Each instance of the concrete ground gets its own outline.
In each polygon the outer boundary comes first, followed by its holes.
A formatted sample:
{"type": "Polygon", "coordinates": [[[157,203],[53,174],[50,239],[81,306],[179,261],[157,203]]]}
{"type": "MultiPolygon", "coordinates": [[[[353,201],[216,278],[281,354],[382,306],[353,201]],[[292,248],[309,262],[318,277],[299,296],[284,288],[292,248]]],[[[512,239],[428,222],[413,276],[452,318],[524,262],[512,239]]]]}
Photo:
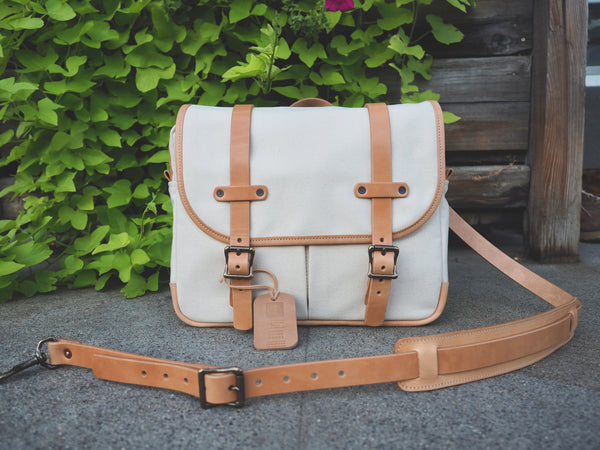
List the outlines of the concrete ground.
{"type": "MultiPolygon", "coordinates": [[[[106,448],[110,449],[207,447],[218,448],[423,448],[600,449],[600,244],[581,244],[581,263],[564,265],[542,265],[526,262],[527,266],[581,299],[583,307],[578,328],[572,342],[535,365],[495,378],[430,392],[405,393],[393,383],[249,399],[244,409],[218,408],[202,410],[196,398],[168,391],[97,380],[89,370],[63,367],[50,372],[37,366],[0,384],[0,449],[41,448],[106,448]]],[[[450,291],[447,308],[440,319],[427,327],[405,328],[302,327],[299,331],[300,343],[294,351],[260,352],[253,349],[251,334],[230,329],[196,329],[182,324],[173,313],[168,290],[126,301],[117,290],[98,293],[92,290],[63,291],[0,304],[0,372],[31,356],[38,340],[52,335],[92,344],[161,358],[247,368],[284,363],[391,353],[396,340],[406,336],[425,335],[495,324],[546,310],[546,304],[513,284],[466,248],[453,246],[450,251],[450,291]]],[[[496,231],[490,239],[514,257],[521,253],[520,236],[496,231]]]]}

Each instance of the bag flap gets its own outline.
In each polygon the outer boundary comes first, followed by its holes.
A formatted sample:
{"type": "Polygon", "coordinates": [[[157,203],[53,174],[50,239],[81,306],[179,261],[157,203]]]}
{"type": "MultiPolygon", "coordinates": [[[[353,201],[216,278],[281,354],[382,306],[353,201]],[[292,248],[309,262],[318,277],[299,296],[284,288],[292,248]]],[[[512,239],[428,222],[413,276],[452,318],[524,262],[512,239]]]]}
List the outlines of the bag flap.
{"type": "MultiPolygon", "coordinates": [[[[370,123],[367,108],[319,107],[257,107],[251,112],[250,169],[251,184],[267,186],[269,196],[263,201],[251,202],[251,245],[290,245],[367,243],[371,241],[371,200],[356,198],[354,190],[357,183],[371,183],[370,123]]],[[[212,195],[216,186],[229,186],[229,154],[232,108],[185,105],[181,110],[171,140],[171,161],[175,163],[173,176],[177,191],[187,213],[197,226],[212,237],[225,243],[229,242],[230,203],[216,201],[212,195]]],[[[443,122],[441,109],[436,102],[389,106],[392,150],[392,181],[407,183],[409,196],[392,200],[394,239],[415,231],[435,212],[443,196],[445,171],[443,122]]]]}

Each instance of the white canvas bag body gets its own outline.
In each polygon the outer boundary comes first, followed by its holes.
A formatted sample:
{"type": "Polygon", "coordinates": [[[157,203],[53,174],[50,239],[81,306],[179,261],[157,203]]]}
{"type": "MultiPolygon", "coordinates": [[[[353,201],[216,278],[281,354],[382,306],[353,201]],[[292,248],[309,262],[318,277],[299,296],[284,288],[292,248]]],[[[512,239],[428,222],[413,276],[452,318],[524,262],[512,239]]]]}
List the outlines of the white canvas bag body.
{"type": "MultiPolygon", "coordinates": [[[[273,271],[281,290],[295,298],[297,317],[301,324],[365,324],[365,298],[369,281],[390,284],[383,316],[375,324],[400,325],[419,325],[433,320],[443,311],[447,290],[448,205],[444,197],[445,179],[443,127],[441,110],[436,102],[383,107],[381,117],[366,108],[316,107],[292,108],[254,108],[250,111],[248,184],[251,194],[260,189],[265,195],[249,203],[249,240],[254,254],[252,267],[273,271]],[[368,249],[373,245],[384,244],[383,237],[373,237],[373,220],[377,220],[378,200],[391,209],[390,236],[387,275],[398,277],[380,281],[369,274],[370,261],[383,253],[368,249]],[[389,180],[378,183],[373,180],[372,133],[380,120],[389,120],[390,148],[391,168],[385,161],[378,162],[389,175],[389,180]],[[376,188],[390,190],[388,194],[374,192],[376,188]]],[[[171,284],[175,309],[182,320],[196,326],[233,325],[234,317],[228,285],[220,282],[225,264],[224,248],[231,245],[231,202],[221,200],[217,194],[227,197],[242,186],[231,187],[232,108],[191,106],[182,108],[173,131],[170,146],[173,174],[169,186],[174,213],[171,284]]],[[[269,282],[260,274],[256,274],[251,284],[269,282]]]]}

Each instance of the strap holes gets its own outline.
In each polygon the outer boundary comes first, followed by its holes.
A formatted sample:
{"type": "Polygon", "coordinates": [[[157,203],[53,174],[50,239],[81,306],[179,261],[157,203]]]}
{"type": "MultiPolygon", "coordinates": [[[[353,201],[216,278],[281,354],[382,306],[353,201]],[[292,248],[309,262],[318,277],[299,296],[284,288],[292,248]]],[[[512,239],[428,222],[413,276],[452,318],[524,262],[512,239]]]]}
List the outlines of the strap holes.
{"type": "Polygon", "coordinates": [[[237,238],[237,242],[240,243],[242,242],[242,238],[237,238]]]}
{"type": "Polygon", "coordinates": [[[189,379],[188,378],[184,378],[184,381],[183,379],[185,385],[189,384],[189,379]]]}
{"type": "Polygon", "coordinates": [[[362,195],[364,195],[366,192],[366,188],[365,186],[362,186],[358,187],[358,193],[362,195]]]}
{"type": "Polygon", "coordinates": [[[316,380],[318,379],[318,374],[316,373],[312,373],[311,375],[311,379],[316,380]]]}
{"type": "Polygon", "coordinates": [[[345,372],[342,370],[341,369],[338,373],[339,378],[340,377],[344,377],[345,376],[345,372]]]}
{"type": "Polygon", "coordinates": [[[381,270],[385,270],[386,268],[386,267],[384,264],[382,267],[381,265],[381,270]]]}
{"type": "Polygon", "coordinates": [[[144,377],[148,376],[147,375],[147,372],[144,370],[141,371],[141,376],[144,377]]]}
{"type": "Polygon", "coordinates": [[[285,383],[289,383],[290,379],[290,377],[289,376],[285,376],[284,375],[283,380],[285,383]]]}
{"type": "Polygon", "coordinates": [[[382,283],[383,281],[383,280],[381,277],[378,281],[380,282],[378,283],[382,283]]]}
{"type": "Polygon", "coordinates": [[[237,265],[235,266],[236,270],[240,270],[241,266],[240,268],[240,265],[237,265]]]}
{"type": "Polygon", "coordinates": [[[384,242],[384,238],[382,237],[378,240],[382,243],[384,242]]]}
{"type": "Polygon", "coordinates": [[[381,295],[381,291],[377,291],[377,293],[376,291],[377,295],[381,295]]]}
{"type": "Polygon", "coordinates": [[[170,379],[169,378],[168,374],[166,373],[163,374],[163,379],[166,380],[170,379]]]}
{"type": "Polygon", "coordinates": [[[382,250],[381,253],[382,256],[384,256],[388,253],[384,250],[382,250]]]}
{"type": "Polygon", "coordinates": [[[239,252],[236,252],[236,256],[241,256],[241,252],[237,251],[239,252]]]}
{"type": "Polygon", "coordinates": [[[261,379],[257,379],[255,382],[256,386],[260,386],[262,385],[262,381],[261,379]]]}
{"type": "Polygon", "coordinates": [[[69,349],[65,349],[63,353],[64,357],[67,359],[71,359],[72,357],[72,353],[69,349]]]}

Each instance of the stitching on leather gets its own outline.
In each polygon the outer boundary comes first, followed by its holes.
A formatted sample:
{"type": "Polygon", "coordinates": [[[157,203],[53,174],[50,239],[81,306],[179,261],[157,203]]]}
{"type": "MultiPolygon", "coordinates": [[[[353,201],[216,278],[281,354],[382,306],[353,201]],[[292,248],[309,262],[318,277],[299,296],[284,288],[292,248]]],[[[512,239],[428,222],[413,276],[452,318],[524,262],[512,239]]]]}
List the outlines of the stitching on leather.
{"type": "Polygon", "coordinates": [[[436,384],[419,386],[406,386],[403,382],[399,382],[400,385],[407,390],[416,391],[431,389],[436,389],[454,385],[462,384],[474,381],[492,377],[508,373],[517,369],[522,368],[542,359],[546,356],[552,353],[562,346],[562,344],[554,347],[550,350],[542,350],[543,355],[537,354],[533,356],[518,360],[518,364],[511,365],[503,369],[490,372],[486,372],[479,375],[466,378],[454,379],[449,380],[449,381],[436,384]]]}
{"type": "Polygon", "coordinates": [[[524,324],[531,321],[538,320],[542,318],[549,318],[553,315],[563,312],[562,309],[573,305],[569,304],[562,307],[553,309],[531,317],[503,324],[492,326],[482,329],[469,330],[460,332],[457,332],[447,336],[429,336],[421,338],[409,338],[399,346],[396,352],[397,354],[399,349],[402,345],[410,343],[425,342],[436,340],[443,340],[452,339],[460,336],[464,336],[487,333],[524,324]]]}
{"type": "MultiPolygon", "coordinates": [[[[176,164],[177,184],[180,198],[185,210],[195,224],[207,234],[221,242],[228,243],[231,237],[216,231],[203,222],[193,209],[187,197],[183,180],[183,124],[186,111],[192,105],[186,104],[181,107],[177,119],[175,129],[176,164]]],[[[441,110],[437,102],[429,101],[434,110],[436,123],[438,158],[438,180],[435,195],[428,209],[418,220],[406,228],[393,232],[392,239],[398,239],[417,230],[428,220],[439,205],[443,192],[444,171],[445,165],[444,144],[442,138],[441,110]]],[[[323,240],[334,245],[337,241],[355,240],[359,243],[370,243],[372,235],[326,235],[322,236],[287,236],[251,238],[251,245],[266,245],[271,242],[285,242],[289,241],[289,245],[308,245],[315,241],[323,240]]]]}

